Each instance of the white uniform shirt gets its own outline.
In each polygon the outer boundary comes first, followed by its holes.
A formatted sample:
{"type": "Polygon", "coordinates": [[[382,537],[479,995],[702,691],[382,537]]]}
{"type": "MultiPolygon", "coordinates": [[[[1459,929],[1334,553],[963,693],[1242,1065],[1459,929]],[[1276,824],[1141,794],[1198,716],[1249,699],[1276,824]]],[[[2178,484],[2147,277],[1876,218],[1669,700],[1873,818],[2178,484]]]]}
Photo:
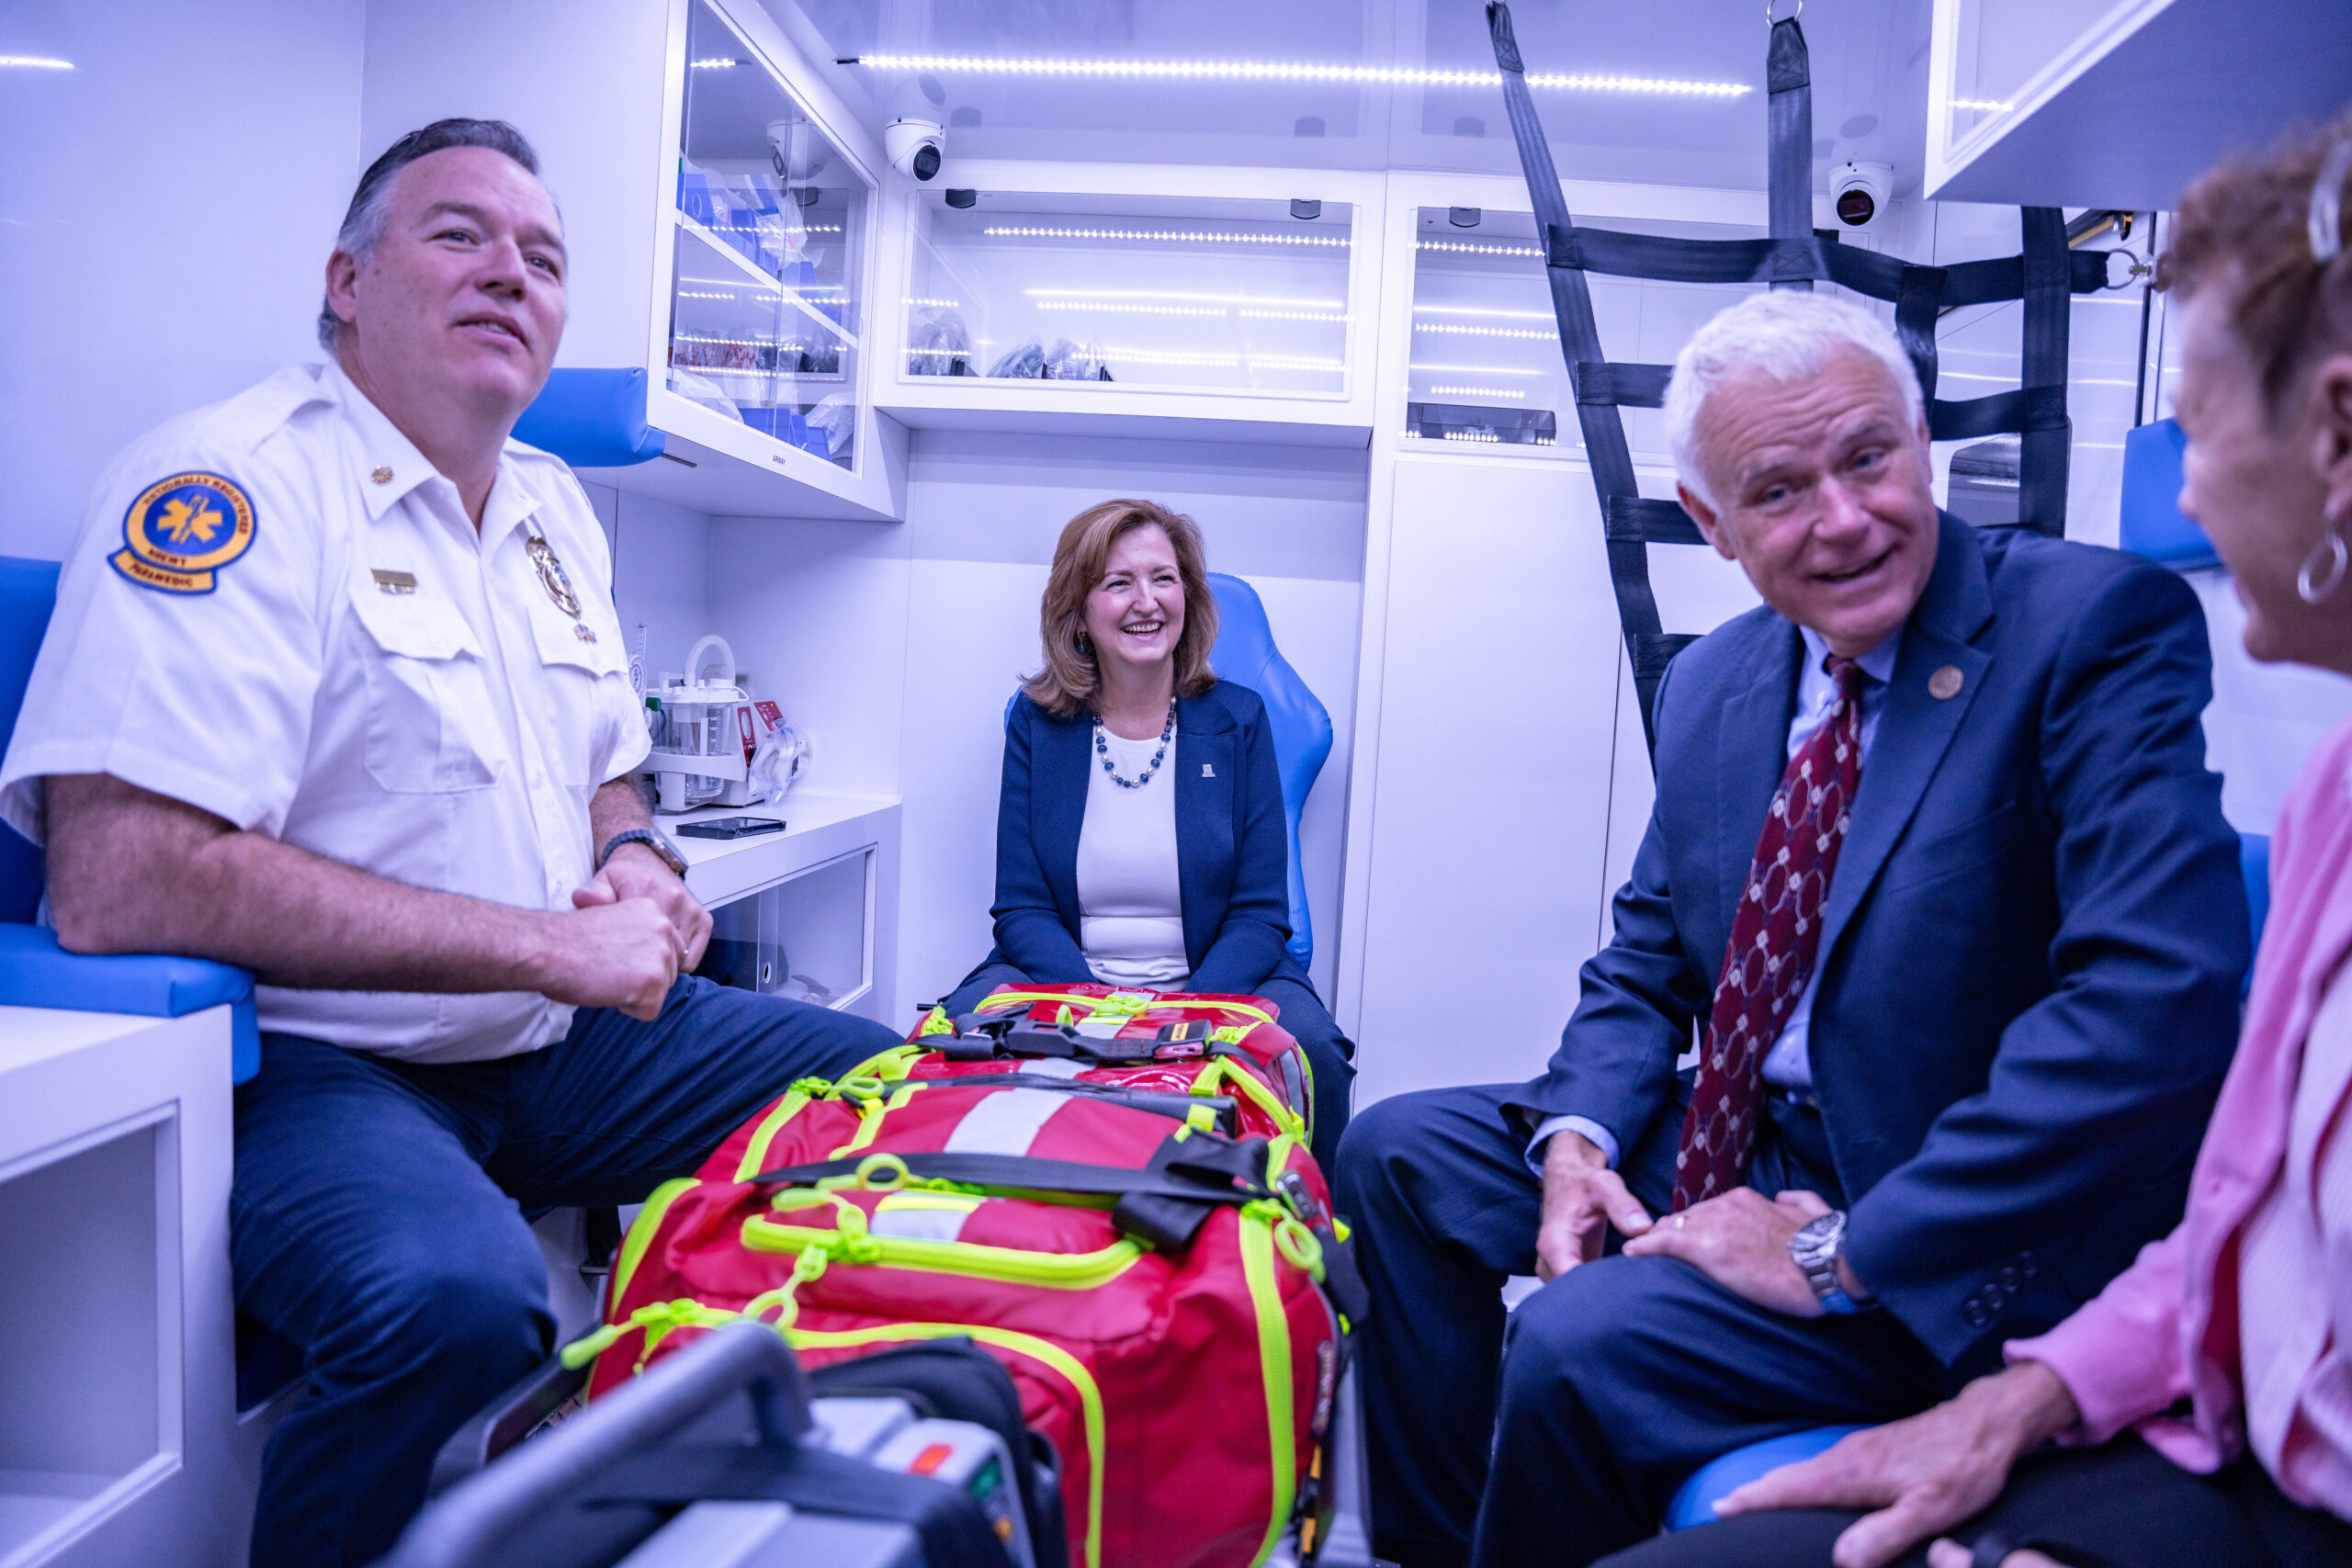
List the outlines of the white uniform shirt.
{"type": "MultiPolygon", "coordinates": [[[[1138,788],[1120,788],[1090,750],[1088,795],[1075,867],[1082,951],[1095,979],[1108,985],[1178,990],[1190,974],[1182,925],[1172,774],[1166,769],[1138,788]]],[[[1144,775],[1161,743],[1159,736],[1131,741],[1102,730],[1118,773],[1131,780],[1144,775]]],[[[1168,743],[1171,752],[1175,742],[1171,725],[1168,743]]]]}
{"type": "MultiPolygon", "coordinates": [[[[638,767],[649,747],[611,600],[607,546],[583,493],[563,463],[520,443],[507,443],[478,535],[451,483],[334,366],[289,367],[230,400],[173,422],[130,446],[102,479],[64,561],[58,602],[0,777],[0,816],[39,842],[45,775],[103,773],[214,813],[233,824],[395,881],[536,909],[562,909],[593,872],[587,803],[598,786],[638,767]],[[534,536],[550,546],[581,609],[577,621],[560,605],[529,555],[534,536]]],[[[485,1059],[530,1051],[562,1038],[573,1010],[534,994],[364,993],[260,987],[260,1026],[419,1062],[485,1059]]]]}
{"type": "MultiPolygon", "coordinates": [[[[1786,735],[1786,756],[1792,762],[1827,716],[1838,694],[1836,683],[1825,670],[1829,649],[1824,637],[1809,627],[1799,627],[1803,648],[1794,712],[1786,735]]],[[[1820,968],[1817,963],[1798,1001],[1758,1071],[1765,1083],[1785,1089],[1809,1092],[1812,1085],[1809,1055],[1810,1019],[1819,987],[1820,968]]],[[[1856,660],[1866,677],[1860,694],[1860,749],[1862,764],[1867,762],[1900,649],[1901,626],[1856,660]]],[[[1561,1114],[1538,1122],[1530,1145],[1528,1160],[1541,1174],[1545,1144],[1555,1132],[1567,1129],[1581,1134],[1601,1150],[1613,1168],[1621,1152],[1610,1131],[1581,1116],[1561,1114]]],[[[1702,1032],[1708,1020],[1702,1015],[1698,1026],[1702,1032]]]]}

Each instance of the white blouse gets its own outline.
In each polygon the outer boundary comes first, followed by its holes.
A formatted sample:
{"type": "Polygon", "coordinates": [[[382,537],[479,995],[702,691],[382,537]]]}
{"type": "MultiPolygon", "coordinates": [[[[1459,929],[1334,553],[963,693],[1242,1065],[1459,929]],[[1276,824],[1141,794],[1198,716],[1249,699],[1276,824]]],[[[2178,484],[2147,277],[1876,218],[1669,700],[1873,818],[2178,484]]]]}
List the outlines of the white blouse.
{"type": "MultiPolygon", "coordinates": [[[[1174,804],[1174,734],[1170,729],[1169,756],[1148,784],[1124,789],[1104,772],[1090,738],[1088,794],[1076,864],[1082,951],[1093,974],[1102,984],[1179,990],[1190,974],[1182,925],[1174,804]]],[[[1131,781],[1144,774],[1159,745],[1159,737],[1128,740],[1102,730],[1118,774],[1131,781]]]]}

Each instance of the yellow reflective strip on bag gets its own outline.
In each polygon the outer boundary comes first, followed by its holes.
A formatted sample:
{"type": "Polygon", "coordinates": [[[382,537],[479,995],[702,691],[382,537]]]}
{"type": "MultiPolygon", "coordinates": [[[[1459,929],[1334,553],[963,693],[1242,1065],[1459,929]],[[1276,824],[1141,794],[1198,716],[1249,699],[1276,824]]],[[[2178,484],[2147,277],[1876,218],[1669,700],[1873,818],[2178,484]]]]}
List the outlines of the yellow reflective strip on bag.
{"type": "Polygon", "coordinates": [[[749,1143],[733,1179],[744,1182],[766,1168],[767,1153],[774,1138],[808,1102],[811,1091],[797,1083],[760,1123],[749,1143]]]}
{"type": "Polygon", "coordinates": [[[877,1136],[888,1113],[903,1108],[924,1085],[922,1081],[904,1082],[888,1100],[879,1102],[868,1101],[861,1105],[859,1127],[849,1142],[834,1149],[827,1157],[831,1159],[845,1158],[869,1146],[877,1136]]]}
{"type": "Polygon", "coordinates": [[[1296,1490],[1290,1331],[1281,1297],[1272,1224],[1264,1213],[1250,1213],[1250,1205],[1240,1214],[1239,1241],[1244,1274],[1256,1316],[1261,1376],[1265,1393],[1272,1492],[1267,1532],[1251,1562],[1263,1562],[1278,1544],[1290,1517],[1296,1490]]]}
{"type": "Polygon", "coordinates": [[[871,1344],[964,1337],[1018,1354],[1051,1368],[1079,1394],[1089,1459],[1088,1524],[1083,1551],[1085,1568],[1100,1568],[1105,1429],[1104,1414],[1099,1387],[1083,1364],[1063,1348],[1031,1335],[982,1325],[944,1323],[913,1323],[834,1332],[784,1328],[785,1338],[797,1348],[851,1348],[871,1344]]]}
{"type": "Polygon", "coordinates": [[[681,1194],[697,1185],[696,1178],[679,1178],[662,1184],[647,1198],[613,1262],[606,1297],[607,1311],[622,1298],[645,1251],[670,1207],[681,1194]]]}
{"type": "Polygon", "coordinates": [[[743,1222],[739,1237],[747,1251],[793,1255],[813,1246],[829,1247],[834,1262],[952,1274],[1053,1289],[1081,1290],[1099,1288],[1126,1272],[1144,1253],[1141,1245],[1125,1238],[1090,1253],[1055,1254],[976,1244],[859,1233],[836,1244],[836,1232],[773,1221],[755,1214],[743,1222]]]}
{"type": "MultiPolygon", "coordinates": [[[[1276,1021],[1272,1014],[1249,1003],[1157,998],[1140,1010],[1124,1003],[1106,1007],[1112,999],[1044,992],[1005,992],[985,998],[978,1010],[1001,1010],[1015,1005],[1055,1003],[1069,1007],[1084,1007],[1091,1012],[1102,1010],[1135,1016],[1141,1010],[1171,1009],[1190,1010],[1224,1010],[1242,1013],[1271,1026],[1276,1021]]],[[[1240,1031],[1228,1043],[1238,1043],[1246,1031],[1240,1031]]]]}

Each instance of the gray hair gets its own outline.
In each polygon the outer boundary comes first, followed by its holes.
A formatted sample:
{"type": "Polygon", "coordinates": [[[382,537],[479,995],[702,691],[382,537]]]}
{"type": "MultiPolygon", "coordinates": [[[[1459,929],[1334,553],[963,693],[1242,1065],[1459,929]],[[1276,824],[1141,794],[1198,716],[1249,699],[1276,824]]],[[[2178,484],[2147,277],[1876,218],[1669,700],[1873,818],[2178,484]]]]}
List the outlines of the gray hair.
{"type": "MultiPolygon", "coordinates": [[[[454,118],[442,119],[401,137],[366,170],[361,177],[337,234],[335,247],[363,265],[371,260],[382,239],[390,220],[392,180],[402,168],[434,152],[458,147],[479,147],[503,153],[536,177],[540,175],[538,158],[531,144],[516,129],[504,121],[454,118]]],[[[318,340],[330,355],[335,354],[342,322],[323,299],[317,323],[318,340]]]]}
{"type": "Polygon", "coordinates": [[[1663,405],[1669,447],[1680,483],[1711,506],[1714,504],[1701,462],[1696,425],[1709,395],[1725,379],[1758,373],[1777,382],[1792,382],[1816,374],[1837,349],[1852,347],[1883,364],[1904,399],[1906,421],[1917,423],[1924,402],[1917,373],[1890,328],[1865,310],[1824,293],[1788,290],[1756,294],[1720,312],[1696,332],[1677,357],[1663,405]]]}

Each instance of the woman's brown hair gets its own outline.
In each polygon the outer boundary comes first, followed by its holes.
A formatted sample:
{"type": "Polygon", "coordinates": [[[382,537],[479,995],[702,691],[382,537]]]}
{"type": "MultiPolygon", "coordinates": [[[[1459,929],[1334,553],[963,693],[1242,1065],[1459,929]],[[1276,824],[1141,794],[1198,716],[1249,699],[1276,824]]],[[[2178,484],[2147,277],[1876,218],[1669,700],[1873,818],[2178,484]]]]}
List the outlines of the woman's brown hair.
{"type": "Polygon", "coordinates": [[[1046,666],[1024,683],[1024,694],[1053,716],[1067,721],[1091,707],[1100,687],[1100,674],[1094,652],[1083,639],[1086,600],[1104,575],[1107,558],[1119,537],[1140,527],[1158,527],[1167,535],[1176,558],[1184,600],[1184,625],[1174,653],[1177,695],[1197,697],[1216,682],[1207,659],[1219,629],[1216,604],[1206,581],[1205,552],[1200,530],[1192,519],[1147,500],[1121,499],[1098,503],[1072,518],[1059,536],[1039,615],[1046,666]]]}
{"type": "MultiPolygon", "coordinates": [[[[2293,134],[2263,154],[2231,159],[2200,177],[2186,192],[2157,273],[2156,287],[2188,297],[2220,282],[2233,289],[2228,313],[2230,325],[2260,370],[2263,393],[2273,415],[2297,372],[2312,360],[2352,344],[2352,246],[2323,265],[2314,255],[2308,228],[2314,187],[2331,149],[2352,135],[2352,114],[2293,134]]],[[[2352,200],[2345,200],[2346,221],[2352,224],[2352,200]]]]}

